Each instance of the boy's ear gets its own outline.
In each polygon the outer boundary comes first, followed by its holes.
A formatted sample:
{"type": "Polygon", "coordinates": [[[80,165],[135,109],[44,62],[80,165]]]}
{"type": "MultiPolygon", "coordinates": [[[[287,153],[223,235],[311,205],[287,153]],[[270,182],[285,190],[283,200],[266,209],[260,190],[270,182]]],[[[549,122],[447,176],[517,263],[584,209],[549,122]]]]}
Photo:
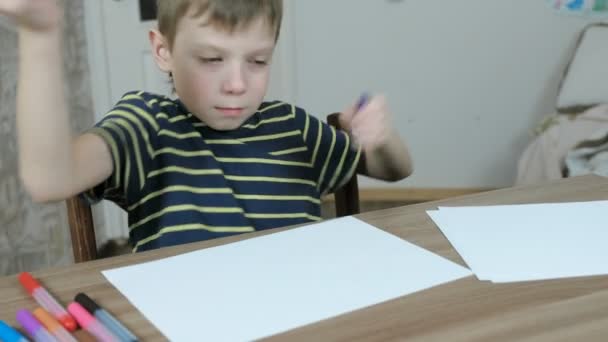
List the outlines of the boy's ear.
{"type": "Polygon", "coordinates": [[[149,30],[149,38],[152,50],[153,55],[156,63],[161,70],[168,73],[172,72],[171,54],[169,46],[167,41],[163,35],[156,29],[149,30]]]}

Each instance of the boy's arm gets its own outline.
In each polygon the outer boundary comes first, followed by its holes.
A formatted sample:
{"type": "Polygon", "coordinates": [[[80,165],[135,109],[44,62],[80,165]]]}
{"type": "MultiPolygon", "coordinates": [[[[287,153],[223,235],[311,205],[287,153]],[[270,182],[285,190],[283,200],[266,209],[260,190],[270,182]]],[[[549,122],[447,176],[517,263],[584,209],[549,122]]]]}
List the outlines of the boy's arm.
{"type": "Polygon", "coordinates": [[[64,90],[60,16],[60,9],[54,0],[0,0],[0,11],[14,18],[19,26],[19,51],[20,55],[17,104],[17,121],[20,175],[28,191],[36,201],[61,200],[83,191],[101,182],[111,174],[113,165],[110,153],[103,140],[95,135],[88,133],[73,140],[70,130],[69,119],[64,90]]]}
{"type": "Polygon", "coordinates": [[[342,112],[340,118],[341,124],[352,136],[356,145],[361,146],[363,153],[364,162],[357,171],[374,178],[390,181],[397,181],[407,177],[413,172],[412,161],[407,147],[394,127],[391,116],[388,110],[384,97],[379,96],[373,98],[357,111],[354,106],[342,112]]]}
{"type": "Polygon", "coordinates": [[[362,158],[364,162],[357,171],[360,173],[378,179],[389,181],[397,181],[407,177],[412,174],[413,168],[411,158],[408,149],[399,136],[397,132],[393,129],[388,135],[385,143],[374,150],[368,150],[364,148],[362,158]]]}

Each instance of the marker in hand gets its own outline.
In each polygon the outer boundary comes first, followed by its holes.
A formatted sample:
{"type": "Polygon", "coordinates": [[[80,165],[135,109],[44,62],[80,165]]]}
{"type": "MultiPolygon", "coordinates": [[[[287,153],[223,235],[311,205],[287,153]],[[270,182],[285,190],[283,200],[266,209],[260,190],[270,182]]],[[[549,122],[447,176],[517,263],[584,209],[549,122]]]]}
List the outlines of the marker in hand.
{"type": "Polygon", "coordinates": [[[356,105],[356,109],[355,114],[361,110],[367,103],[369,100],[369,95],[366,93],[362,93],[360,96],[356,105]]]}
{"type": "MultiPolygon", "coordinates": [[[[360,96],[355,106],[355,109],[352,115],[351,121],[356,115],[368,102],[370,97],[368,93],[364,92],[360,96]]],[[[351,145],[351,149],[356,150],[361,150],[361,148],[360,144],[359,144],[354,141],[354,144],[351,145]]],[[[355,137],[353,134],[353,139],[355,139],[355,137]]],[[[351,134],[352,136],[352,131],[351,134]]]]}

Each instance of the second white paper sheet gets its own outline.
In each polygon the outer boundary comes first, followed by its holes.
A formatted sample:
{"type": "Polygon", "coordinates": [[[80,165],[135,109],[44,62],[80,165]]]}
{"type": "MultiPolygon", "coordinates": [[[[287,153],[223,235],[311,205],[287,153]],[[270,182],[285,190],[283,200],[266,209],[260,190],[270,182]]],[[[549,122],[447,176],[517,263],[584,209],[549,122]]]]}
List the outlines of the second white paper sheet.
{"type": "Polygon", "coordinates": [[[608,201],[587,202],[531,204],[476,207],[441,207],[436,211],[428,211],[429,215],[480,280],[490,280],[494,282],[525,281],[608,274],[608,250],[607,246],[608,236],[604,217],[608,211],[608,201]]]}

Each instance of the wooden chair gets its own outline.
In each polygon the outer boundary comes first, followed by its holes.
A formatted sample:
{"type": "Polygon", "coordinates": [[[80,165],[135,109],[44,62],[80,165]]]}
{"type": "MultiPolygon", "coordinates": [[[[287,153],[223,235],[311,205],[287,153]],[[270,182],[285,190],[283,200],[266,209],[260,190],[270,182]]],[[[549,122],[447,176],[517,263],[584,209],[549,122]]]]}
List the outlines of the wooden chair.
{"type": "MultiPolygon", "coordinates": [[[[76,196],[67,200],[67,211],[73,249],[74,261],[78,263],[98,259],[98,253],[91,207],[80,198],[76,196]]],[[[358,186],[356,173],[346,184],[334,193],[335,199],[336,216],[339,217],[358,214],[360,212],[358,186]]],[[[328,123],[334,127],[340,129],[340,125],[338,119],[339,113],[334,113],[327,116],[328,123]]]]}
{"type": "Polygon", "coordinates": [[[91,207],[83,200],[76,196],[74,196],[66,201],[67,207],[67,213],[72,243],[74,261],[78,263],[97,259],[98,256],[96,242],[94,226],[91,207]]]}

